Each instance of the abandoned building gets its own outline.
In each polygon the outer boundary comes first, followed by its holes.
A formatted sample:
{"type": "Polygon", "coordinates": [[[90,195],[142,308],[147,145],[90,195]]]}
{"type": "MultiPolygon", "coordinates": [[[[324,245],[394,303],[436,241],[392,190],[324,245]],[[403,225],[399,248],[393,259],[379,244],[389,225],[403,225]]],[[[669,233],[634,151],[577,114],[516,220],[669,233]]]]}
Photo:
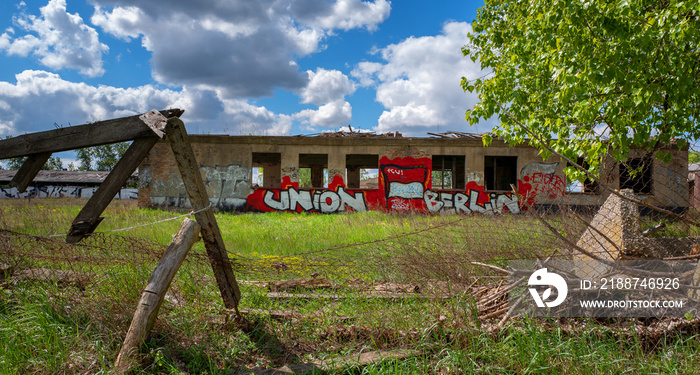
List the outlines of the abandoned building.
{"type": "MultiPolygon", "coordinates": [[[[0,199],[5,198],[58,198],[62,197],[83,198],[90,198],[101,184],[102,184],[109,173],[108,171],[51,171],[45,170],[39,171],[26,191],[20,192],[16,187],[10,186],[10,183],[17,172],[16,170],[0,170],[0,199]]],[[[117,193],[116,199],[136,199],[138,194],[138,189],[125,186],[117,193]]],[[[128,186],[135,185],[138,181],[138,174],[134,173],[127,181],[128,186]]]]}
{"type": "MultiPolygon", "coordinates": [[[[452,132],[425,137],[403,137],[398,134],[370,134],[340,132],[306,136],[250,136],[192,135],[191,140],[211,202],[222,211],[278,211],[330,213],[351,210],[417,211],[435,213],[517,213],[534,205],[569,204],[579,206],[600,206],[609,193],[603,187],[632,189],[636,195],[651,205],[683,211],[689,206],[688,169],[688,150],[666,149],[673,156],[668,164],[644,154],[632,154],[629,163],[635,165],[648,164],[632,178],[625,168],[609,163],[605,166],[601,186],[591,183],[577,184],[568,182],[563,170],[568,164],[558,158],[542,159],[535,148],[524,145],[512,147],[496,139],[489,147],[484,147],[480,135],[452,132]]],[[[189,203],[171,151],[165,142],[159,142],[139,167],[139,203],[143,206],[168,207],[188,207],[189,203]]]]}

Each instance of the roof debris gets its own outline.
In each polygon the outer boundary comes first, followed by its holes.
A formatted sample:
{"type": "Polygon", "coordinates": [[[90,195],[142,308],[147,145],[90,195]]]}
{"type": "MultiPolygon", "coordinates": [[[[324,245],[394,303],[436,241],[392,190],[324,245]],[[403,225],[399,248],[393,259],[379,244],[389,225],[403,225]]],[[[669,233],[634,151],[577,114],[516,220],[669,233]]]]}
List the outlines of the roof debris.
{"type": "Polygon", "coordinates": [[[296,137],[315,137],[338,138],[344,137],[353,138],[403,138],[403,135],[399,131],[394,132],[384,133],[377,134],[376,132],[368,131],[352,131],[351,127],[349,132],[344,130],[333,132],[326,132],[313,134],[303,135],[296,135],[296,137]]]}
{"type": "Polygon", "coordinates": [[[428,132],[427,134],[435,137],[444,138],[467,138],[477,140],[482,140],[482,134],[473,133],[469,133],[453,131],[448,131],[443,133],[436,133],[428,132]]]}

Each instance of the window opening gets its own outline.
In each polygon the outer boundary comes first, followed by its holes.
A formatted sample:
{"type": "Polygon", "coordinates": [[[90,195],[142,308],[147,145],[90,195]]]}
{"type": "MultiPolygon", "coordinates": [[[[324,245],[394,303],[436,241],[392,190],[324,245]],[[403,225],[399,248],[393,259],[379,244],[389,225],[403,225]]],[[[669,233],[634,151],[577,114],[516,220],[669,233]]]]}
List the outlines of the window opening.
{"type": "Polygon", "coordinates": [[[327,178],[328,156],[327,154],[299,154],[299,186],[302,188],[320,188],[327,187],[328,183],[327,178]]]}
{"type": "Polygon", "coordinates": [[[512,191],[511,185],[517,186],[517,156],[485,156],[485,168],[486,190],[507,191],[512,191]]]}
{"type": "Polygon", "coordinates": [[[632,189],[634,193],[645,194],[651,194],[653,182],[652,179],[652,158],[650,154],[643,157],[631,158],[619,165],[620,171],[620,189],[632,189]]]}
{"type": "Polygon", "coordinates": [[[359,189],[378,189],[378,178],[379,172],[378,168],[379,158],[378,154],[348,154],[346,157],[346,185],[348,188],[359,189]]]}
{"type": "MultiPolygon", "coordinates": [[[[599,192],[598,186],[599,188],[598,182],[589,178],[582,182],[569,179],[567,174],[567,184],[566,191],[570,193],[591,193],[598,194],[599,192]]],[[[581,166],[585,169],[589,169],[589,163],[585,161],[584,157],[579,157],[576,159],[576,163],[581,166]]],[[[573,164],[567,162],[567,166],[573,167],[573,164]]]]}
{"type": "Polygon", "coordinates": [[[273,188],[277,188],[281,186],[281,153],[252,153],[252,178],[253,186],[273,188]]]}
{"type": "Polygon", "coordinates": [[[442,189],[464,189],[466,185],[465,160],[465,155],[432,155],[432,172],[431,176],[432,182],[432,188],[437,190],[442,189]]]}

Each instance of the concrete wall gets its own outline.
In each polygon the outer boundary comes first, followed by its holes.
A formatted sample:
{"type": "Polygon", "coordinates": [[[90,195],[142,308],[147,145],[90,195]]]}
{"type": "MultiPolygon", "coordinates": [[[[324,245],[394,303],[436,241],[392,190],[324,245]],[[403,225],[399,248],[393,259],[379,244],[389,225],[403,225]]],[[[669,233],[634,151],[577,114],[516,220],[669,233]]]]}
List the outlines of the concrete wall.
{"type": "MultiPolygon", "coordinates": [[[[608,195],[587,193],[566,193],[565,162],[556,158],[542,160],[536,149],[526,146],[510,147],[495,140],[491,147],[483,147],[480,139],[392,138],[218,136],[195,136],[190,137],[211,202],[223,210],[337,212],[347,210],[379,209],[396,211],[413,210],[428,212],[519,212],[531,205],[564,203],[575,205],[600,205],[608,195]],[[487,191],[485,159],[488,155],[517,157],[517,191],[528,203],[519,202],[511,190],[487,191]],[[465,184],[452,190],[432,189],[432,155],[465,156],[465,184]],[[346,171],[346,156],[353,154],[378,155],[379,187],[375,189],[351,189],[346,187],[349,176],[346,171]],[[299,188],[300,154],[327,154],[328,187],[308,189],[299,188]],[[279,171],[264,165],[266,177],[262,187],[254,187],[252,183],[253,153],[279,154],[279,171]],[[276,187],[270,181],[280,181],[276,187]]],[[[188,207],[185,191],[169,147],[165,142],[159,142],[140,167],[140,204],[148,206],[171,206],[188,207]]],[[[671,164],[654,160],[654,192],[640,197],[651,204],[667,207],[688,207],[687,166],[687,153],[674,150],[671,164]]],[[[619,169],[611,163],[604,182],[616,189],[619,184],[619,169]]]]}

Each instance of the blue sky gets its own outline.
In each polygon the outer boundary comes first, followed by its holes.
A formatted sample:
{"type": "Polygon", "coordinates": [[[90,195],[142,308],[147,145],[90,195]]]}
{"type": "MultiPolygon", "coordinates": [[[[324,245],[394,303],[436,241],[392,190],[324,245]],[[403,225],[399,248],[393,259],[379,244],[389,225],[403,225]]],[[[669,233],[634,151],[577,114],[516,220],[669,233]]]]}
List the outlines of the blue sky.
{"type": "Polygon", "coordinates": [[[460,77],[480,77],[480,67],[460,55],[481,1],[373,0],[205,0],[199,1],[173,0],[5,0],[0,3],[0,136],[53,129],[55,124],[66,126],[174,107],[186,109],[183,118],[190,133],[288,135],[334,131],[347,127],[384,133],[398,131],[407,136],[426,136],[426,132],[454,130],[482,133],[490,129],[489,123],[470,128],[464,119],[464,111],[476,103],[475,95],[463,92],[459,86],[460,77]]]}

